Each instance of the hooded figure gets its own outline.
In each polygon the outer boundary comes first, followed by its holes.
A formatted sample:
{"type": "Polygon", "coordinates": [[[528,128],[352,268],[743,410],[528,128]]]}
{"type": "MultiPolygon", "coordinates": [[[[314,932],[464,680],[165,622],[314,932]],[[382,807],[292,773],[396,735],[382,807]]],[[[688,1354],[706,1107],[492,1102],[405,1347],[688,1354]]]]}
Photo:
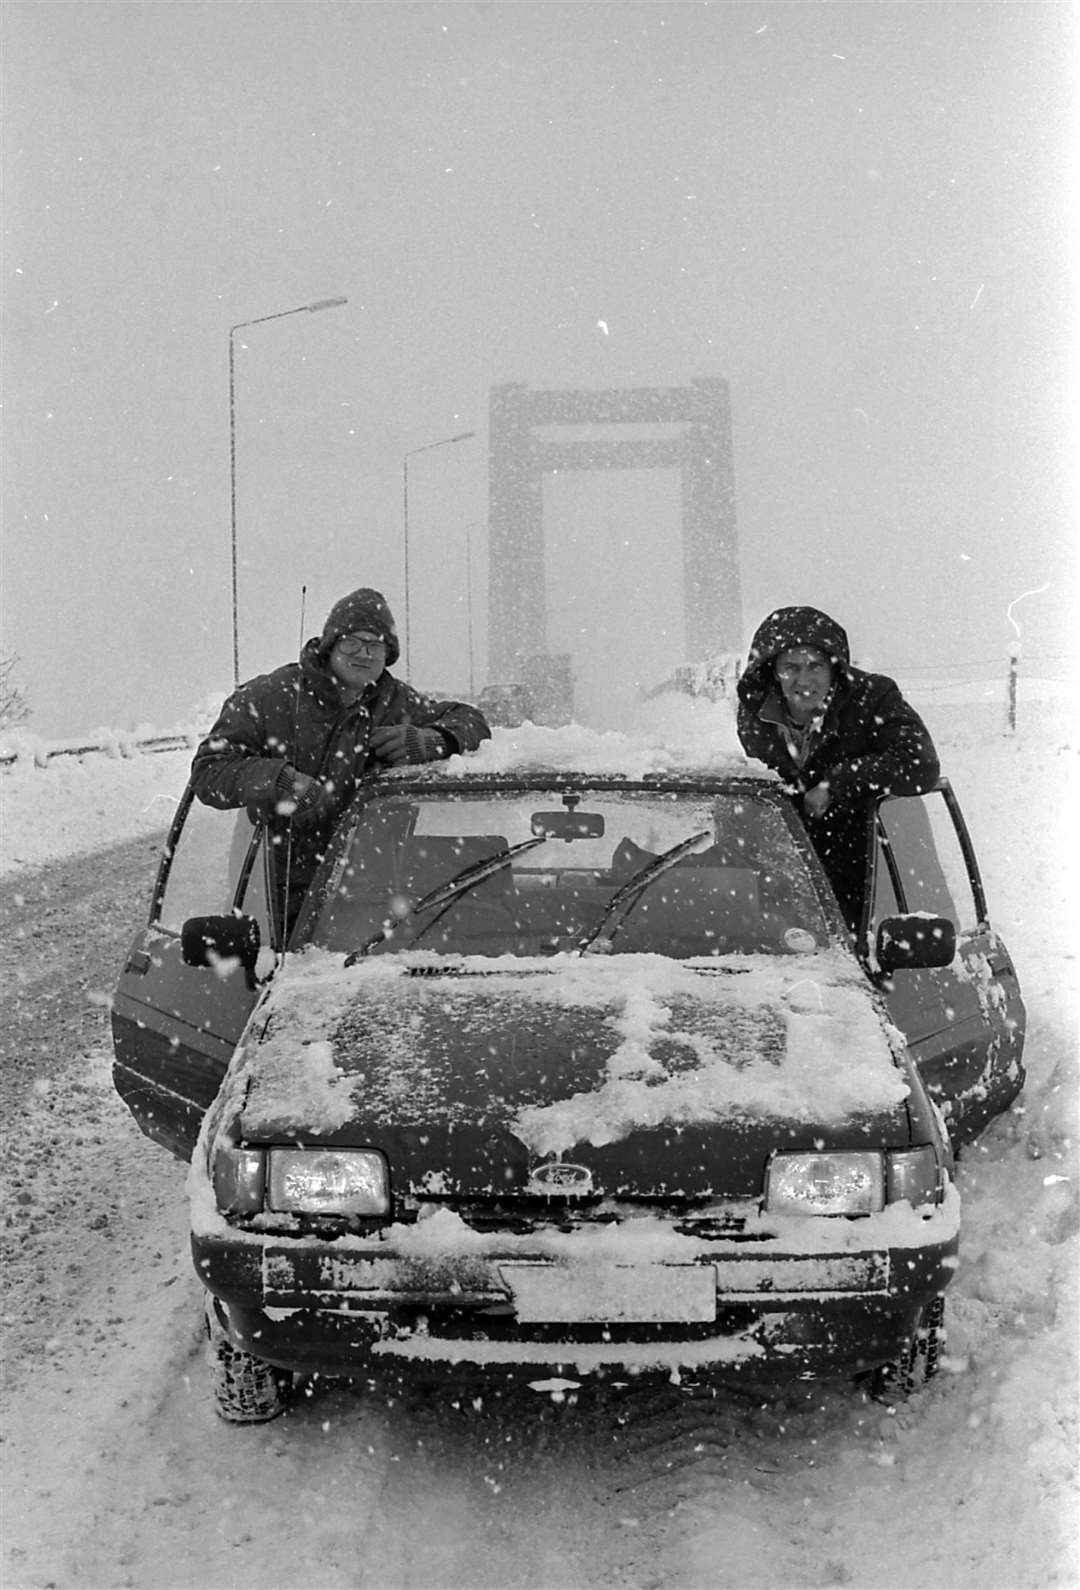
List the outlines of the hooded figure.
{"type": "Polygon", "coordinates": [[[857,932],[862,911],[867,847],[866,820],[872,801],[884,794],[915,795],[933,788],[939,776],[939,760],[928,730],[892,679],[851,667],[847,634],[832,618],[812,607],[787,607],[774,612],[757,628],[738,687],[737,731],[744,750],[776,771],[791,788],[850,929],[857,932]]]}
{"type": "Polygon", "coordinates": [[[281,834],[292,828],[288,922],[293,920],[334,825],[350,801],[357,784],[380,764],[423,763],[476,749],[491,734],[485,718],[474,706],[423,695],[387,671],[401,654],[394,619],[385,598],[376,590],[360,587],[333,605],[320,635],[307,641],[298,660],[240,685],[226,701],[213,728],[195,751],[191,782],[198,799],[216,808],[248,807],[252,817],[265,816],[281,834]]]}

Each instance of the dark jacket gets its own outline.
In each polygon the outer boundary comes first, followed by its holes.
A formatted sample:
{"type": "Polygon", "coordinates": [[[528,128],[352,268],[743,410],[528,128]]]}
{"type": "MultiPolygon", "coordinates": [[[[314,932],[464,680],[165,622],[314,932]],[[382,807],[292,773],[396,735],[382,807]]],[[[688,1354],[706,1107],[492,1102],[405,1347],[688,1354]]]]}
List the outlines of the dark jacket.
{"type": "Polygon", "coordinates": [[[891,678],[851,667],[847,634],[833,619],[811,607],[780,608],[766,619],[755,634],[744,671],[738,683],[738,735],[744,750],[777,772],[797,797],[824,781],[830,787],[831,805],[819,819],[803,812],[806,827],[830,878],[850,926],[856,927],[861,906],[866,854],[866,813],[871,802],[881,794],[919,794],[933,787],[939,776],[939,760],[927,727],[891,678]],[[834,668],[833,686],[821,727],[810,735],[802,762],[793,753],[783,728],[787,715],[773,668],[778,654],[799,646],[812,646],[829,656],[834,668]]]}
{"type": "Polygon", "coordinates": [[[191,781],[198,799],[216,808],[250,807],[283,832],[287,824],[274,814],[281,798],[278,778],[286,766],[319,779],[331,793],[333,803],[317,829],[296,827],[290,864],[293,883],[290,895],[305,887],[331,829],[351,799],[358,782],[376,766],[368,745],[373,728],[406,723],[439,729],[455,752],[474,751],[491,734],[483,715],[469,704],[436,699],[419,692],[385,671],[352,706],[344,706],[318,637],[305,644],[300,660],[244,683],[228,698],[208,736],[200,743],[193,758],[191,781]]]}

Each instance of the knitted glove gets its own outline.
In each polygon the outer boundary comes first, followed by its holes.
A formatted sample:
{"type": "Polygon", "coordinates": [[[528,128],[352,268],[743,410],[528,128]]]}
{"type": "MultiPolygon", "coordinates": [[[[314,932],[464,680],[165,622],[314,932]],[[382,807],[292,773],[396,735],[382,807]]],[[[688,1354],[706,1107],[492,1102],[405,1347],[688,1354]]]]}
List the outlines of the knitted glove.
{"type": "Polygon", "coordinates": [[[392,766],[413,763],[422,763],[445,758],[451,754],[447,736],[437,729],[406,724],[375,728],[370,735],[370,747],[376,758],[392,766]]]}
{"type": "Polygon", "coordinates": [[[298,772],[286,763],[276,778],[274,809],[277,814],[291,820],[296,827],[315,826],[329,815],[332,805],[332,797],[324,785],[312,776],[298,772]]]}

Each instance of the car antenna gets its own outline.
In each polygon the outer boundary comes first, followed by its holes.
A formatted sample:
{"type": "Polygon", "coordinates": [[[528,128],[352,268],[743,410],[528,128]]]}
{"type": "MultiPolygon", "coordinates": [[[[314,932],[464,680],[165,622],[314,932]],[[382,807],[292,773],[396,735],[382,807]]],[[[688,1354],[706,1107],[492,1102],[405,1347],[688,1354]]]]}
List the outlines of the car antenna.
{"type": "MultiPolygon", "coordinates": [[[[290,748],[293,754],[298,743],[300,698],[303,678],[302,657],[304,642],[306,596],[306,583],[300,587],[299,630],[297,649],[298,672],[295,685],[292,728],[290,748]]],[[[296,806],[289,818],[286,841],[286,852],[282,909],[282,957],[284,961],[289,933],[288,917],[293,845],[293,819],[296,806]]]]}

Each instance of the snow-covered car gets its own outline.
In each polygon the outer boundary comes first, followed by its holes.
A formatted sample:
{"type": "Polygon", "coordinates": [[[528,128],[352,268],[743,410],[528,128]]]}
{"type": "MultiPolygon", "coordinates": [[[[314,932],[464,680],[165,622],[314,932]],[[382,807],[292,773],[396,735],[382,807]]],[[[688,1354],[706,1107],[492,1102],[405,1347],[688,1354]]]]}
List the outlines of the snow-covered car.
{"type": "Polygon", "coordinates": [[[389,774],[358,792],[283,953],[275,904],[287,859],[247,817],[181,801],[152,902],[114,997],[115,1084],[144,1132],[189,1159],[194,1263],[206,1288],[216,1406],[232,1421],[272,1417],[298,1371],[358,1376],[392,1360],[523,1372],[537,1382],[650,1372],[771,1378],[877,1372],[902,1391],[934,1371],[961,1223],[952,1159],[1021,1089],[1024,1010],[1010,955],[991,928],[973,851],[952,789],[882,801],[868,828],[866,922],[854,946],[794,808],[774,776],[737,769],[620,774],[533,767],[493,770],[462,760],[389,774]]]}

